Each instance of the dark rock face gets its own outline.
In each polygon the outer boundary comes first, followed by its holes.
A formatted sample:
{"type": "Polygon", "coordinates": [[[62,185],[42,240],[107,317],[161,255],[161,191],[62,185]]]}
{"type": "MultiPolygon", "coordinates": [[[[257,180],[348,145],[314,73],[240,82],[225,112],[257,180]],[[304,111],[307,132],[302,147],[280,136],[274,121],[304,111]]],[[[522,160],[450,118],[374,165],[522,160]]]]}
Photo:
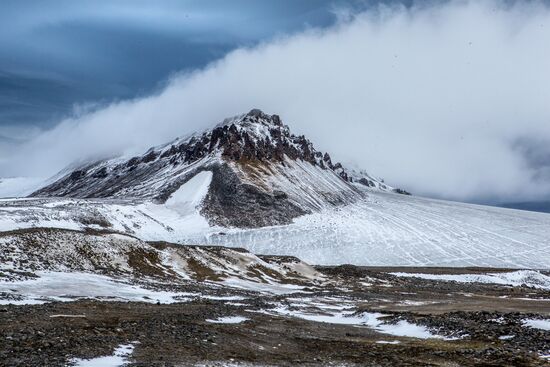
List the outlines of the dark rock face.
{"type": "Polygon", "coordinates": [[[362,178],[358,180],[358,184],[359,183],[366,186],[370,187],[374,187],[375,185],[373,181],[365,178],[362,178]]]}
{"type": "Polygon", "coordinates": [[[215,163],[214,164],[199,168],[190,172],[179,180],[168,186],[153,199],[158,202],[164,202],[182,185],[201,171],[212,171],[212,179],[208,193],[201,207],[201,212],[211,225],[217,225],[227,227],[252,228],[258,227],[289,224],[296,217],[309,213],[309,211],[305,210],[292,202],[286,193],[279,191],[269,193],[253,185],[243,182],[227,163],[215,163]]]}
{"type": "Polygon", "coordinates": [[[308,213],[308,212],[291,202],[285,193],[279,192],[267,193],[250,184],[243,183],[231,168],[226,165],[217,165],[212,168],[213,176],[209,191],[202,208],[201,213],[213,224],[229,227],[235,227],[246,228],[288,224],[292,222],[292,219],[308,213]]]}
{"type": "Polygon", "coordinates": [[[406,195],[411,195],[411,193],[405,190],[399,188],[395,188],[397,189],[394,189],[394,192],[399,194],[406,195]]]}

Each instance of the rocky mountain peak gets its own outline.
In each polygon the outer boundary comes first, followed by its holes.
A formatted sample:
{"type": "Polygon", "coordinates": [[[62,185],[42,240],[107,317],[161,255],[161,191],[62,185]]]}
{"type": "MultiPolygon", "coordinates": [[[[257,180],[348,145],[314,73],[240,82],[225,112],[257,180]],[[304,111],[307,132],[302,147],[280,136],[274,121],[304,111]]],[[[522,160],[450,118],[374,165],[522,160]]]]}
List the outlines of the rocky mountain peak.
{"type": "Polygon", "coordinates": [[[221,124],[212,130],[209,143],[209,149],[218,149],[224,157],[237,161],[241,160],[269,162],[283,162],[286,157],[292,160],[301,159],[316,165],[320,164],[324,166],[328,161],[323,161],[321,153],[316,152],[312,143],[303,136],[296,136],[291,133],[289,127],[284,125],[278,115],[269,115],[257,109],[253,109],[248,113],[221,124]]]}
{"type": "Polygon", "coordinates": [[[89,163],[69,172],[51,184],[35,192],[31,196],[62,196],[84,198],[111,198],[151,200],[158,203],[163,203],[186,182],[202,171],[210,171],[214,175],[202,210],[212,223],[240,227],[270,225],[288,223],[292,218],[324,207],[345,204],[361,198],[364,194],[355,183],[388,191],[393,188],[376,184],[378,180],[345,168],[341,163],[333,163],[330,155],[316,150],[311,142],[304,135],[294,135],[277,115],[269,115],[256,108],[247,113],[228,119],[206,131],[186,138],[180,138],[162,146],[151,148],[142,155],[129,158],[119,158],[89,163]],[[234,215],[240,211],[243,215],[234,215]]]}
{"type": "Polygon", "coordinates": [[[246,121],[252,123],[266,124],[269,125],[280,126],[282,127],[283,125],[279,116],[275,114],[269,115],[265,113],[259,109],[253,109],[244,115],[243,121],[246,121]]]}
{"type": "Polygon", "coordinates": [[[247,113],[228,118],[227,118],[219,124],[214,127],[216,128],[234,125],[240,129],[249,130],[249,132],[259,134],[268,132],[269,128],[278,129],[289,129],[282,122],[279,116],[275,114],[271,115],[265,113],[259,109],[253,109],[247,113]]]}

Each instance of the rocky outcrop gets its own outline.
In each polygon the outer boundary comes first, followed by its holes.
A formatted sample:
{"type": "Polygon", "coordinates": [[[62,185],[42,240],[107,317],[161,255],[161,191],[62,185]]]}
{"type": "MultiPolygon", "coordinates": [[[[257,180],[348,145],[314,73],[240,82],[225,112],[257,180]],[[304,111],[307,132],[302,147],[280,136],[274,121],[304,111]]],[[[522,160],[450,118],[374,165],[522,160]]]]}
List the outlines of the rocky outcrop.
{"type": "Polygon", "coordinates": [[[287,194],[281,191],[268,192],[248,183],[244,183],[228,165],[221,164],[212,167],[213,176],[208,195],[204,200],[201,212],[211,223],[228,227],[259,227],[288,224],[292,222],[292,219],[310,212],[290,200],[287,194]]]}

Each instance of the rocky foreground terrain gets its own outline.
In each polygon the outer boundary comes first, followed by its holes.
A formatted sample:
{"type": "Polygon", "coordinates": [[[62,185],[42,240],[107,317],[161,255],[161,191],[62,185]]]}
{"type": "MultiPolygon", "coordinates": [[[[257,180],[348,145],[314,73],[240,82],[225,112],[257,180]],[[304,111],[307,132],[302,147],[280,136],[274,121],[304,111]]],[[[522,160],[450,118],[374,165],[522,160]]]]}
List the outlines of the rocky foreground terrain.
{"type": "Polygon", "coordinates": [[[120,234],[94,231],[85,232],[54,229],[34,229],[3,233],[0,238],[3,250],[0,256],[0,366],[298,366],[544,366],[550,364],[550,276],[546,272],[472,268],[376,268],[345,265],[314,267],[292,257],[254,255],[244,250],[219,247],[182,246],[159,242],[153,243],[120,234]]]}

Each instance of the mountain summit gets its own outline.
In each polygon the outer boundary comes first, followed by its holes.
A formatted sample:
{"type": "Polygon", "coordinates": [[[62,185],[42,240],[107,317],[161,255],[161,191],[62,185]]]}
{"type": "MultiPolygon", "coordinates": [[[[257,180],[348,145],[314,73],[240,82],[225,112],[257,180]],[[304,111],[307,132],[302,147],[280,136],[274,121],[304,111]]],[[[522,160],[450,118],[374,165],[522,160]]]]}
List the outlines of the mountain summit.
{"type": "Polygon", "coordinates": [[[333,163],[329,154],[317,151],[311,142],[303,136],[294,136],[277,115],[268,115],[257,109],[253,109],[248,113],[227,119],[210,130],[184,138],[179,138],[167,144],[150,149],[141,156],[103,160],[82,166],[66,174],[51,184],[35,192],[30,196],[49,196],[83,198],[107,198],[151,200],[163,204],[185,184],[204,170],[210,172],[207,194],[201,206],[201,212],[210,223],[224,226],[253,227],[287,224],[294,218],[326,207],[351,203],[366,195],[362,188],[370,187],[388,191],[394,190],[366,174],[347,170],[339,163],[333,163]]]}

